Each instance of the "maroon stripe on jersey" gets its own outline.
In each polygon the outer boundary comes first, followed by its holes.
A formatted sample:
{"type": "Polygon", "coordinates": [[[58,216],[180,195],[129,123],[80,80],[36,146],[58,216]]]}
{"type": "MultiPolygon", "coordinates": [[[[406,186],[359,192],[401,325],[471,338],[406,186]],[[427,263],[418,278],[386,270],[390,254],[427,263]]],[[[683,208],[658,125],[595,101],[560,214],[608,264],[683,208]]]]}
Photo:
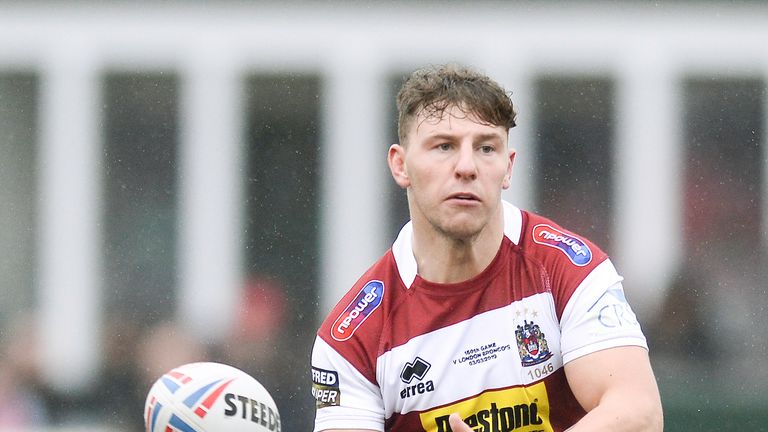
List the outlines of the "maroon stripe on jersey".
{"type": "Polygon", "coordinates": [[[590,272],[598,265],[607,259],[607,255],[597,246],[589,240],[565,230],[547,218],[523,211],[523,223],[520,247],[525,255],[533,259],[547,269],[547,276],[554,299],[558,319],[560,319],[566,305],[576,289],[590,272]],[[588,246],[592,256],[588,264],[579,266],[575,263],[560,249],[538,243],[533,239],[534,229],[537,225],[546,225],[576,238],[588,246]]]}
{"type": "MultiPolygon", "coordinates": [[[[558,432],[563,431],[577,422],[586,413],[576,400],[567,383],[563,369],[561,368],[543,380],[547,393],[549,416],[549,420],[554,431],[558,432]]],[[[424,431],[420,415],[425,411],[414,411],[405,414],[395,413],[385,420],[385,431],[424,431]]],[[[510,389],[531,387],[539,382],[535,382],[525,386],[515,386],[503,388],[485,390],[488,392],[510,389]]],[[[479,426],[474,431],[479,432],[491,432],[490,428],[479,426]]],[[[506,403],[500,399],[496,408],[500,410],[506,407],[506,403]]],[[[463,399],[464,401],[472,399],[481,395],[477,395],[463,399]]],[[[449,405],[453,405],[462,401],[455,401],[449,405]]],[[[432,407],[430,411],[442,407],[432,407]]],[[[522,399],[519,404],[526,403],[522,399]]],[[[535,401],[539,403],[541,409],[541,401],[535,401]]]]}
{"type": "Polygon", "coordinates": [[[340,301],[320,328],[318,334],[372,383],[376,384],[376,360],[382,353],[404,344],[413,338],[469,319],[478,314],[509,305],[513,302],[538,293],[550,293],[554,298],[558,320],[574,291],[587,275],[608,256],[587,239],[580,239],[590,247],[593,257],[587,265],[577,266],[561,250],[534,242],[532,238],[533,227],[539,224],[547,224],[560,230],[559,226],[547,219],[524,211],[520,247],[504,237],[497,256],[481,274],[465,282],[454,284],[440,284],[428,282],[417,275],[410,289],[403,285],[391,249],[369,269],[340,301]],[[382,281],[384,285],[382,304],[371,312],[349,340],[337,341],[331,337],[332,326],[359,294],[365,285],[372,280],[382,281]]]}
{"type": "Polygon", "coordinates": [[[538,263],[525,257],[520,251],[518,247],[505,237],[497,255],[488,267],[478,276],[465,282],[454,284],[439,284],[426,281],[418,276],[399,304],[394,306],[381,333],[383,344],[378,351],[382,353],[404,344],[414,337],[462,322],[482,313],[500,308],[534,294],[546,292],[543,270],[538,263]]]}
{"type": "Polygon", "coordinates": [[[464,282],[455,284],[439,284],[429,282],[417,276],[410,289],[406,289],[397,271],[391,250],[371,268],[339,302],[318,331],[318,335],[333,347],[372,383],[376,383],[375,367],[377,358],[383,353],[403,344],[416,337],[469,319],[478,314],[503,307],[529,296],[547,291],[545,273],[541,265],[521,252],[520,248],[504,237],[498,253],[486,269],[476,277],[464,282]],[[360,326],[349,340],[337,341],[331,337],[332,325],[369,280],[379,280],[384,282],[384,298],[382,303],[360,326]]]}

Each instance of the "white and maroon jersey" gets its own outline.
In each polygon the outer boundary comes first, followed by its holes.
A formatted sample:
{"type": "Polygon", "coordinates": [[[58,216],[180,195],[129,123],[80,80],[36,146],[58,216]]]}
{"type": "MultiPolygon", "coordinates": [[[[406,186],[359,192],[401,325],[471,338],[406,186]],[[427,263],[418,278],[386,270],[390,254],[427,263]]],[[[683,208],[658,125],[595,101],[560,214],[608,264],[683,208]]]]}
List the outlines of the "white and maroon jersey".
{"type": "Polygon", "coordinates": [[[643,333],[623,295],[622,280],[605,254],[590,242],[563,229],[543,217],[520,210],[504,202],[505,235],[497,255],[480,275],[458,284],[438,284],[419,278],[412,250],[410,223],[404,227],[390,250],[365,273],[337,305],[319,329],[312,354],[313,395],[317,405],[315,431],[350,428],[383,431],[449,431],[448,414],[458,412],[475,431],[562,431],[585,415],[566,382],[563,365],[576,358],[606,348],[630,345],[647,346],[643,333]]]}

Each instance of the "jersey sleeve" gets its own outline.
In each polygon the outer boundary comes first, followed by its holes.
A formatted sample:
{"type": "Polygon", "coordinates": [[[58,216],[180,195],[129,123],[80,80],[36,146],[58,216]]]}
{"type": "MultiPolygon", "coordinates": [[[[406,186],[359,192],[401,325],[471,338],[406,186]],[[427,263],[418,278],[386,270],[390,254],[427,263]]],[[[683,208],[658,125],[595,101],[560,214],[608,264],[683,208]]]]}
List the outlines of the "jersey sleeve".
{"type": "Polygon", "coordinates": [[[316,401],[315,432],[331,429],[369,429],[375,431],[384,431],[384,410],[382,397],[379,388],[371,382],[331,346],[321,338],[317,336],[312,353],[312,393],[316,401]]]}
{"type": "Polygon", "coordinates": [[[625,297],[621,282],[622,278],[618,274],[610,260],[606,260],[593,269],[576,289],[566,304],[561,320],[561,346],[564,364],[572,360],[590,353],[609,348],[621,346],[640,346],[647,349],[647,343],[636,317],[625,297]]]}
{"type": "Polygon", "coordinates": [[[557,314],[560,320],[561,340],[561,349],[564,364],[574,359],[603,349],[620,346],[635,345],[647,348],[647,343],[635,315],[626,300],[621,282],[622,278],[618,273],[605,252],[591,241],[561,227],[550,220],[531,213],[524,213],[524,234],[521,240],[522,247],[541,264],[548,287],[552,294],[557,314]]]}

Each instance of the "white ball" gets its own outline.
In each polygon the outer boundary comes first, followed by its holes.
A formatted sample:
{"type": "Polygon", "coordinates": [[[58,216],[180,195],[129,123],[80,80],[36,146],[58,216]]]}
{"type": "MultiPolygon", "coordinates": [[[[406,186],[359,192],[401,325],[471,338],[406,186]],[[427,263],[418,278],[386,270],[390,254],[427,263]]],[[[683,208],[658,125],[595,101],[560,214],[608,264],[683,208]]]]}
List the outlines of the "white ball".
{"type": "Polygon", "coordinates": [[[147,432],[164,432],[168,431],[191,432],[279,432],[281,428],[280,417],[275,403],[268,391],[253,377],[234,367],[218,363],[208,362],[185,364],[169,371],[157,380],[150,389],[145,403],[144,418],[147,432]]]}

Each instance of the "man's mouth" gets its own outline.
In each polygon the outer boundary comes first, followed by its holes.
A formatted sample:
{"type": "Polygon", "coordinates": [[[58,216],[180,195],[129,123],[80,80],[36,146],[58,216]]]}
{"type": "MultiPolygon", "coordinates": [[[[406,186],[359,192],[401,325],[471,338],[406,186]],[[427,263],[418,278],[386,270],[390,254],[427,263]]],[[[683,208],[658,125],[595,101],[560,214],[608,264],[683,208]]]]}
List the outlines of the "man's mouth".
{"type": "Polygon", "coordinates": [[[479,199],[476,195],[469,193],[456,193],[458,194],[453,194],[449,196],[449,199],[453,200],[472,201],[479,201],[479,199]]]}

